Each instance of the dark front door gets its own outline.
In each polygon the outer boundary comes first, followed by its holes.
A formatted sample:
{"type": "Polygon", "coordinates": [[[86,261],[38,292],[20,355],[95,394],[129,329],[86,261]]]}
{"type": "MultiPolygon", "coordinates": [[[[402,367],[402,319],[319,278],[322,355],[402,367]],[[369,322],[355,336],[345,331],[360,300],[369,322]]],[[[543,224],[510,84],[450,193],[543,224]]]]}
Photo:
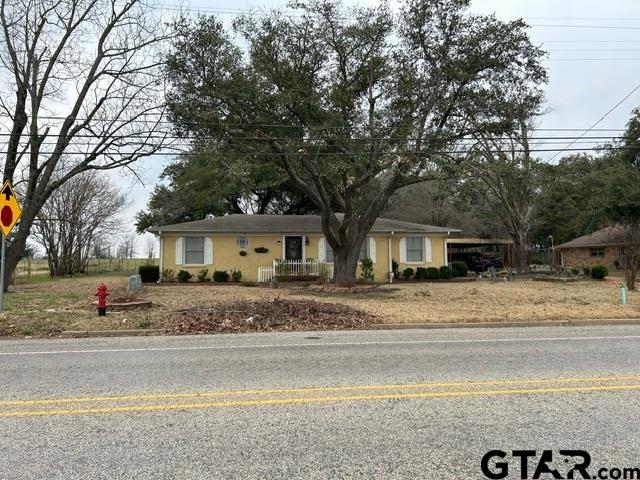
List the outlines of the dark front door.
{"type": "Polygon", "coordinates": [[[285,237],[285,260],[302,260],[302,236],[296,236],[294,237],[285,237]]]}

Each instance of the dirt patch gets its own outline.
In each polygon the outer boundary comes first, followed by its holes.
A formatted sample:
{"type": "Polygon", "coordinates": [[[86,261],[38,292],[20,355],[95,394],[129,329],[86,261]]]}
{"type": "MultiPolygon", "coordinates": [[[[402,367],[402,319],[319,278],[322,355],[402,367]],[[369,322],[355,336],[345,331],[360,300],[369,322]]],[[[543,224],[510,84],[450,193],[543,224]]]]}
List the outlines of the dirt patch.
{"type": "Polygon", "coordinates": [[[575,277],[560,277],[548,276],[542,277],[538,276],[534,276],[531,280],[541,282],[564,283],[574,283],[579,281],[582,279],[575,277]]]}
{"type": "MultiPolygon", "coordinates": [[[[108,301],[107,311],[122,311],[133,310],[141,308],[152,308],[152,302],[148,300],[138,297],[123,297],[121,298],[115,298],[108,301]]],[[[97,307],[98,301],[93,302],[94,307],[98,308],[97,307]]]]}
{"type": "Polygon", "coordinates": [[[192,334],[251,332],[361,329],[366,328],[375,322],[375,316],[348,306],[311,300],[293,300],[276,298],[270,301],[258,300],[249,301],[243,300],[223,303],[204,308],[191,308],[181,312],[181,316],[170,323],[169,328],[171,333],[192,334]]]}
{"type": "Polygon", "coordinates": [[[378,284],[357,284],[352,286],[346,287],[340,286],[333,284],[327,283],[322,284],[312,284],[307,287],[310,291],[329,292],[327,293],[340,294],[365,293],[376,291],[381,286],[378,284]]]}
{"type": "Polygon", "coordinates": [[[370,299],[391,298],[402,289],[388,286],[374,285],[368,285],[352,287],[338,287],[331,285],[324,284],[322,285],[312,285],[304,287],[292,287],[288,288],[287,294],[298,296],[303,296],[309,298],[323,298],[347,300],[370,299]]]}

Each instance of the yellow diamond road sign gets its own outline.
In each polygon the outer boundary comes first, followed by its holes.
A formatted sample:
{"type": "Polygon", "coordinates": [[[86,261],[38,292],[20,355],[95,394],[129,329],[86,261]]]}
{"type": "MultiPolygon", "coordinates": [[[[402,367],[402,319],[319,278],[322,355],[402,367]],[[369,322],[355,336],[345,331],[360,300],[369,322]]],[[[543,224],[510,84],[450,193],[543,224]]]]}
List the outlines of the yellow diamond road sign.
{"type": "Polygon", "coordinates": [[[20,218],[22,211],[11,182],[8,179],[4,184],[0,193],[0,227],[4,236],[8,237],[20,218]]]}

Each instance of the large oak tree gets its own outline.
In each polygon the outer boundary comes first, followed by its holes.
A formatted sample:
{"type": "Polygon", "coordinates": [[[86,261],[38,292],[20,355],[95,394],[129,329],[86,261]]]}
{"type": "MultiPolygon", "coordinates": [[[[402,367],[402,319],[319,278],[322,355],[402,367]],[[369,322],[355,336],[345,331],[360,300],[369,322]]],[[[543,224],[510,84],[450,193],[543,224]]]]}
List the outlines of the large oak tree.
{"type": "Polygon", "coordinates": [[[470,14],[468,0],[406,0],[396,16],[386,6],[345,8],[335,0],[304,0],[291,5],[297,12],[241,17],[234,25],[242,41],[234,41],[217,20],[201,16],[195,23],[185,21],[176,26],[180,37],[168,62],[172,92],[168,102],[179,132],[219,142],[218,149],[244,151],[256,161],[266,163],[285,172],[296,186],[315,204],[321,214],[323,231],[335,255],[335,281],[340,284],[354,283],[360,246],[395,190],[442,176],[441,164],[458,157],[461,141],[480,132],[509,130],[511,126],[499,113],[504,92],[514,91],[518,85],[544,83],[547,75],[539,62],[544,53],[531,43],[522,20],[505,22],[493,17],[470,14]]]}
{"type": "Polygon", "coordinates": [[[147,210],[136,213],[136,226],[138,233],[143,233],[149,226],[170,224],[202,219],[208,215],[243,214],[303,214],[317,211],[313,203],[293,185],[284,173],[272,168],[268,164],[256,162],[251,159],[240,156],[225,155],[223,159],[215,153],[199,148],[192,154],[180,155],[178,159],[165,167],[161,176],[164,182],[156,186],[147,205],[147,210]]]}

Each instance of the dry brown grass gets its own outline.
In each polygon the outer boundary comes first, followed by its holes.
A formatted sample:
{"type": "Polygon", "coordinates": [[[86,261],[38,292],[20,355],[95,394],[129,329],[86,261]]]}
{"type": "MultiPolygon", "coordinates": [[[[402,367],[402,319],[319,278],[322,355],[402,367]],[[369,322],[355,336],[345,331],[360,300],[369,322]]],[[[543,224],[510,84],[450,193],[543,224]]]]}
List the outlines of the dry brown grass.
{"type": "Polygon", "coordinates": [[[0,316],[0,335],[54,335],[63,330],[83,330],[155,328],[165,326],[180,315],[180,310],[192,307],[204,307],[223,302],[250,299],[270,300],[279,297],[310,299],[326,302],[345,304],[376,315],[381,322],[393,323],[509,321],[615,318],[640,318],[640,294],[631,292],[628,306],[619,305],[618,282],[614,280],[606,282],[585,281],[566,284],[524,281],[494,283],[486,280],[470,283],[424,283],[385,285],[371,292],[347,293],[323,292],[301,286],[283,286],[277,290],[230,285],[191,285],[145,286],[145,291],[139,296],[152,300],[154,307],[147,310],[109,313],[108,317],[98,317],[92,304],[95,288],[101,280],[107,282],[113,298],[125,294],[126,277],[109,276],[102,279],[96,277],[64,280],[14,287],[14,291],[7,295],[6,312],[0,316]]]}

